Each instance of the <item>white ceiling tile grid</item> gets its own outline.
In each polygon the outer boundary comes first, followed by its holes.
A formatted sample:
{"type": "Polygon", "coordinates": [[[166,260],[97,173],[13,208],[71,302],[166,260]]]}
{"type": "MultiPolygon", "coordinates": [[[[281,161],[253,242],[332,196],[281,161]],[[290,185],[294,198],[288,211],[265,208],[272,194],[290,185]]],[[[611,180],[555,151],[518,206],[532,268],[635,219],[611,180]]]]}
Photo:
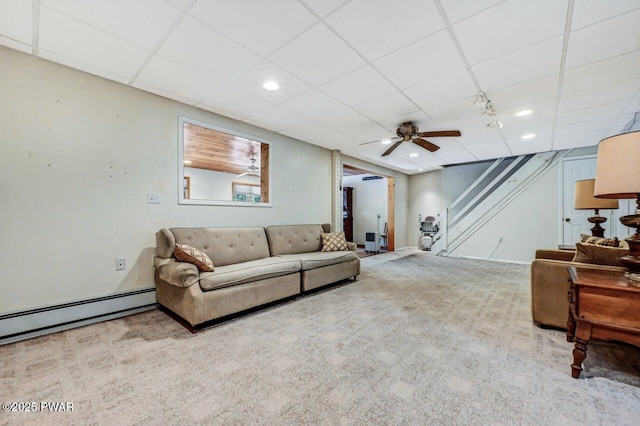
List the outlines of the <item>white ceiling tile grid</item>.
{"type": "Polygon", "coordinates": [[[0,0],[0,45],[11,48],[277,132],[411,175],[447,165],[543,151],[595,145],[604,136],[621,132],[640,107],[640,0],[535,0],[272,0],[250,1],[224,0],[0,0]],[[406,142],[391,155],[382,158],[386,146],[380,143],[362,144],[395,136],[397,126],[411,120],[421,130],[461,130],[460,138],[432,138],[441,150],[432,153],[406,142]],[[473,104],[479,89],[485,92],[504,128],[487,128],[489,117],[473,104]],[[280,89],[272,92],[262,87],[266,80],[278,82],[280,89]],[[537,135],[527,142],[520,138],[526,131],[537,135]],[[527,108],[532,114],[516,118],[515,113],[527,108]]]}

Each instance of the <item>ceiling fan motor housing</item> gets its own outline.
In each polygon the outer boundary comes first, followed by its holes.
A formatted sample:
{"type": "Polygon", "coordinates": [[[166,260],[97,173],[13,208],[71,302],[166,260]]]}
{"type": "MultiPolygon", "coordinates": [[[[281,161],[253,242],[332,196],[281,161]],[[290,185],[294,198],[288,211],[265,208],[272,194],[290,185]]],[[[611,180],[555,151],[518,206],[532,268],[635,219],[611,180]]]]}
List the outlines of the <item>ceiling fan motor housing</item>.
{"type": "Polygon", "coordinates": [[[406,122],[401,124],[397,130],[397,136],[402,137],[404,141],[409,141],[413,135],[415,135],[418,131],[418,127],[414,125],[410,122],[406,122]]]}

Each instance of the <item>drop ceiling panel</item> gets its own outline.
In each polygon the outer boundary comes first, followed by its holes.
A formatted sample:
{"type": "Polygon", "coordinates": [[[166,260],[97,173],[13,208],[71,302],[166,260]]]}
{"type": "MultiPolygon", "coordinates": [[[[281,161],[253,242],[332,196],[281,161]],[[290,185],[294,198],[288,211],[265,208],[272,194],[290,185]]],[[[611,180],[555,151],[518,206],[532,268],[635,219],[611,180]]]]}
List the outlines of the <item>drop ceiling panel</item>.
{"type": "Polygon", "coordinates": [[[491,7],[503,1],[504,0],[440,0],[448,18],[451,23],[455,23],[491,7]]]}
{"type": "Polygon", "coordinates": [[[473,121],[485,121],[487,115],[483,115],[483,109],[478,107],[473,103],[476,98],[467,98],[457,101],[448,103],[444,105],[427,109],[426,113],[437,123],[440,128],[448,122],[456,121],[458,122],[463,119],[473,121]]]}
{"type": "Polygon", "coordinates": [[[574,5],[572,20],[572,30],[576,30],[586,26],[635,10],[640,9],[640,3],[636,0],[595,1],[581,0],[583,1],[576,1],[574,5]]]}
{"type": "Polygon", "coordinates": [[[147,90],[153,88],[152,92],[171,97],[177,97],[183,102],[190,104],[194,104],[199,102],[206,97],[206,93],[213,93],[216,88],[220,86],[221,82],[210,77],[198,73],[159,56],[155,56],[143,70],[135,81],[134,86],[147,90]]]}
{"type": "MultiPolygon", "coordinates": [[[[148,55],[148,51],[84,24],[45,7],[40,7],[39,51],[48,51],[58,56],[71,59],[73,63],[87,65],[81,69],[87,71],[96,69],[127,78],[131,78],[138,70],[148,55]],[[64,31],[59,30],[64,27],[64,31]]],[[[42,52],[42,57],[46,54],[42,52]]]]}
{"type": "Polygon", "coordinates": [[[347,0],[301,0],[306,4],[317,14],[322,17],[330,13],[340,6],[347,2],[347,0]]]}
{"type": "Polygon", "coordinates": [[[559,105],[559,112],[564,112],[605,104],[623,100],[625,99],[630,100],[635,96],[640,86],[640,78],[619,83],[573,93],[562,96],[559,105]]]}
{"type": "Polygon", "coordinates": [[[386,56],[376,61],[373,65],[401,89],[411,87],[426,82],[462,69],[465,65],[448,31],[442,30],[434,34],[386,56]]]}
{"type": "Polygon", "coordinates": [[[563,43],[563,37],[556,38],[525,48],[473,66],[474,73],[484,92],[507,87],[557,73],[560,68],[561,55],[563,43]]]}
{"type": "Polygon", "coordinates": [[[371,66],[364,66],[347,74],[337,78],[321,86],[320,89],[349,106],[355,106],[386,95],[396,92],[395,88],[376,71],[371,66]]]}
{"type": "Polygon", "coordinates": [[[497,111],[537,102],[557,97],[558,87],[558,73],[522,83],[506,88],[493,91],[487,93],[487,97],[491,100],[493,105],[497,111]]]}
{"type": "Polygon", "coordinates": [[[583,133],[591,131],[600,131],[604,132],[613,126],[618,117],[605,117],[597,119],[559,126],[556,127],[555,134],[559,136],[563,136],[578,133],[583,133]]]}
{"type": "Polygon", "coordinates": [[[347,127],[340,130],[340,132],[352,137],[360,143],[366,142],[374,140],[379,140],[384,139],[390,137],[388,129],[385,128],[376,123],[368,123],[361,126],[347,127]]]}
{"type": "Polygon", "coordinates": [[[365,64],[362,58],[358,55],[333,33],[322,24],[319,24],[300,36],[271,56],[273,62],[307,82],[313,85],[320,85],[330,80],[355,69],[365,64]]]}
{"type": "Polygon", "coordinates": [[[467,70],[462,70],[406,90],[405,93],[423,109],[428,109],[440,105],[459,100],[466,97],[472,98],[477,92],[476,87],[467,70]]]}
{"type": "Polygon", "coordinates": [[[2,43],[6,45],[11,41],[18,45],[20,44],[31,45],[32,41],[33,26],[32,22],[33,7],[31,2],[22,0],[4,0],[0,2],[0,35],[8,40],[2,43]]]}
{"type": "Polygon", "coordinates": [[[294,76],[271,63],[264,61],[247,72],[241,75],[231,82],[232,86],[250,95],[275,104],[283,102],[311,89],[309,85],[294,76]],[[268,80],[272,80],[276,82],[280,85],[280,89],[276,91],[267,90],[263,88],[263,83],[268,80]]]}
{"type": "Polygon", "coordinates": [[[318,139],[325,135],[333,133],[334,131],[324,126],[309,120],[305,119],[292,126],[279,132],[283,134],[304,141],[309,141],[318,139]]]}
{"type": "Polygon", "coordinates": [[[402,94],[398,92],[393,93],[356,106],[353,108],[366,116],[376,121],[387,120],[390,118],[409,114],[415,111],[415,105],[402,94]]]}
{"type": "Polygon", "coordinates": [[[180,12],[166,3],[152,0],[114,0],[104,1],[68,0],[39,0],[42,5],[60,12],[97,29],[148,50],[153,49],[178,17],[180,12]]]}
{"type": "Polygon", "coordinates": [[[434,152],[434,155],[443,160],[442,164],[465,162],[472,162],[478,160],[474,155],[457,142],[457,138],[432,138],[434,139],[427,138],[427,140],[440,146],[440,149],[434,152]]]}
{"type": "Polygon", "coordinates": [[[305,119],[299,115],[276,106],[265,111],[252,116],[246,119],[245,121],[263,128],[277,132],[284,129],[290,128],[301,122],[303,122],[305,119]]]}
{"type": "Polygon", "coordinates": [[[620,101],[576,110],[559,113],[556,120],[556,125],[560,126],[598,119],[604,117],[617,117],[623,113],[628,103],[627,100],[620,101]]]}
{"type": "Polygon", "coordinates": [[[214,108],[217,111],[226,111],[238,117],[244,118],[265,111],[275,105],[247,94],[230,86],[226,86],[218,90],[200,103],[208,109],[214,108]]]}
{"type": "Polygon", "coordinates": [[[603,131],[589,131],[587,132],[570,134],[570,135],[555,136],[553,143],[553,149],[558,150],[589,146],[597,145],[603,137],[603,131]]]}
{"type": "Polygon", "coordinates": [[[292,39],[314,23],[316,19],[305,7],[295,0],[271,0],[249,1],[227,0],[205,1],[200,0],[196,2],[189,12],[189,14],[222,33],[244,46],[261,55],[265,56],[292,39]]]}
{"type": "Polygon", "coordinates": [[[564,32],[567,8],[567,0],[543,0],[531,1],[509,0],[454,25],[453,28],[469,61],[473,65],[540,42],[562,35],[564,32]]]}
{"type": "Polygon", "coordinates": [[[305,117],[313,119],[319,118],[340,111],[344,110],[348,107],[315,88],[296,97],[280,105],[284,108],[296,112],[305,117]]]}
{"type": "Polygon", "coordinates": [[[566,66],[569,69],[589,63],[609,58],[634,51],[640,50],[640,10],[638,10],[576,31],[572,31],[567,55],[566,66]]]}
{"type": "Polygon", "coordinates": [[[373,123],[372,121],[361,114],[351,109],[347,109],[347,110],[336,112],[323,117],[316,120],[317,122],[335,130],[340,131],[373,123]]]}
{"type": "Polygon", "coordinates": [[[354,0],[327,18],[327,23],[368,59],[373,60],[415,41],[444,27],[444,23],[432,0],[405,0],[401,2],[394,2],[386,0],[354,0]],[[403,30],[397,30],[399,25],[403,30]]]}
{"type": "Polygon", "coordinates": [[[330,132],[317,137],[313,139],[314,143],[318,143],[319,145],[329,149],[338,149],[342,151],[347,150],[351,150],[355,149],[358,145],[358,141],[351,137],[334,131],[330,131],[330,132]]]}
{"type": "Polygon", "coordinates": [[[608,59],[583,66],[566,71],[562,89],[563,94],[584,90],[616,83],[640,77],[640,51],[635,52],[608,59]]]}
{"type": "Polygon", "coordinates": [[[226,81],[247,70],[261,61],[260,57],[216,32],[198,21],[190,17],[185,17],[164,43],[158,53],[167,58],[179,63],[188,68],[210,76],[219,80],[226,81]],[[219,60],[225,58],[224,62],[219,60]]]}
{"type": "Polygon", "coordinates": [[[553,125],[555,115],[556,99],[553,99],[539,102],[523,104],[517,107],[501,110],[500,109],[497,115],[504,125],[503,134],[527,132],[531,132],[540,127],[545,128],[553,125]],[[531,114],[524,116],[516,116],[516,113],[524,110],[530,110],[531,114]]]}
{"type": "Polygon", "coordinates": [[[515,130],[509,133],[503,132],[504,137],[513,155],[520,155],[528,153],[549,151],[551,149],[553,130],[551,121],[544,127],[538,127],[534,129],[531,129],[526,132],[516,132],[515,130]],[[536,136],[531,139],[521,139],[524,134],[532,134],[536,136]]]}

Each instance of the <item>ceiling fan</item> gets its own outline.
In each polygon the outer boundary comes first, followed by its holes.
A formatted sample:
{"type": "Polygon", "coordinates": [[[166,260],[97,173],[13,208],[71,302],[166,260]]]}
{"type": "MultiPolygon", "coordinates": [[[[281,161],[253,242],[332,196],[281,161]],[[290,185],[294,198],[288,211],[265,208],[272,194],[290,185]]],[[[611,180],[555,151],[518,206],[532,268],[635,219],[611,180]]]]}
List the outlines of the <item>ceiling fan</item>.
{"type": "Polygon", "coordinates": [[[419,146],[431,152],[436,151],[441,148],[437,145],[424,139],[426,137],[457,137],[461,136],[461,132],[457,130],[419,132],[419,128],[411,122],[404,122],[396,130],[397,137],[390,139],[397,141],[381,155],[384,157],[392,153],[401,143],[410,141],[419,146]]]}
{"type": "Polygon", "coordinates": [[[247,166],[244,173],[241,174],[236,177],[250,176],[253,176],[260,177],[260,168],[255,165],[256,159],[253,153],[251,155],[250,162],[251,160],[251,165],[247,166]]]}

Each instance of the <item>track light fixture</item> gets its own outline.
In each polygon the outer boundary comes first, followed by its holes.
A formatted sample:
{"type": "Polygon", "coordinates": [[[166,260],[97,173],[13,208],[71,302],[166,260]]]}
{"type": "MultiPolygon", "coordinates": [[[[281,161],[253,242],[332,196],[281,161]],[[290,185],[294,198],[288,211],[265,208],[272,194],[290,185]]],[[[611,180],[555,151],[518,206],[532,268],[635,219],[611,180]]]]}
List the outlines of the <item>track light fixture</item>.
{"type": "Polygon", "coordinates": [[[476,101],[473,103],[477,106],[481,108],[486,109],[489,105],[490,107],[490,101],[485,97],[487,96],[483,93],[485,92],[480,91],[477,95],[476,101]]]}
{"type": "Polygon", "coordinates": [[[491,102],[486,96],[484,92],[480,91],[477,95],[476,100],[474,104],[484,109],[483,114],[490,116],[491,118],[490,122],[487,125],[487,127],[494,128],[502,128],[503,126],[502,122],[498,120],[491,104],[491,102]]]}

